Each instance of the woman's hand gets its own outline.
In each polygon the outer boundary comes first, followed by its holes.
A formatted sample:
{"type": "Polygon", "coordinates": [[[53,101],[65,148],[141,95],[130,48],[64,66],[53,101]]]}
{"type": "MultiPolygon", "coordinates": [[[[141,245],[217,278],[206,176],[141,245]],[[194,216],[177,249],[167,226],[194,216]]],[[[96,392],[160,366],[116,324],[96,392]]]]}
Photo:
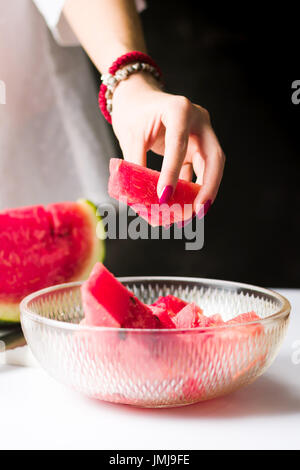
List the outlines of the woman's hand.
{"type": "Polygon", "coordinates": [[[146,151],[151,150],[160,155],[164,156],[157,191],[161,203],[169,201],[179,178],[191,181],[194,169],[197,177],[197,183],[202,185],[194,204],[194,210],[196,214],[203,213],[203,206],[206,213],[211,203],[215,200],[223,173],[225,157],[210,122],[209,113],[202,107],[191,103],[187,98],[166,93],[160,90],[155,80],[149,75],[145,73],[138,73],[121,82],[114,91],[112,121],[114,131],[119,141],[125,159],[141,165],[146,165],[146,151]]]}
{"type": "MultiPolygon", "coordinates": [[[[215,199],[222,178],[224,163],[224,155],[211,126],[208,112],[200,106],[192,104],[188,99],[163,92],[158,87],[157,83],[149,73],[137,73],[118,84],[113,96],[113,105],[112,122],[115,133],[120,143],[125,159],[144,165],[146,164],[146,152],[151,149],[156,153],[164,156],[161,173],[157,189],[160,202],[167,202],[175,189],[178,177],[191,181],[194,169],[197,176],[197,182],[202,186],[194,204],[195,214],[204,214],[215,199]]],[[[65,17],[99,71],[105,73],[116,58],[130,51],[146,51],[141,22],[137,13],[134,0],[91,0],[87,2],[83,0],[67,0],[64,9],[65,17]]]]}

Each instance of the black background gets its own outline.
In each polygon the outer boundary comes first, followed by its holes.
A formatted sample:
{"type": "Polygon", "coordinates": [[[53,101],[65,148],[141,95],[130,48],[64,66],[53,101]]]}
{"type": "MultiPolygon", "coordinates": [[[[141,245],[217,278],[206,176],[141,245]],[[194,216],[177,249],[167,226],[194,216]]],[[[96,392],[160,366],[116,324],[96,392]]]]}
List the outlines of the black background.
{"type": "MultiPolygon", "coordinates": [[[[300,232],[299,217],[300,137],[299,133],[300,107],[292,103],[292,82],[300,77],[299,68],[300,48],[297,36],[300,24],[300,17],[292,5],[266,6],[269,4],[241,3],[234,8],[228,3],[224,4],[188,1],[167,1],[147,0],[148,7],[141,15],[149,52],[163,69],[167,91],[184,95],[209,110],[213,125],[227,157],[224,177],[218,196],[205,221],[205,244],[201,251],[185,251],[184,241],[124,240],[109,240],[106,264],[117,275],[157,275],[198,276],[234,280],[276,287],[300,287],[300,232]]],[[[160,157],[149,155],[149,166],[159,168],[160,157]]]]}

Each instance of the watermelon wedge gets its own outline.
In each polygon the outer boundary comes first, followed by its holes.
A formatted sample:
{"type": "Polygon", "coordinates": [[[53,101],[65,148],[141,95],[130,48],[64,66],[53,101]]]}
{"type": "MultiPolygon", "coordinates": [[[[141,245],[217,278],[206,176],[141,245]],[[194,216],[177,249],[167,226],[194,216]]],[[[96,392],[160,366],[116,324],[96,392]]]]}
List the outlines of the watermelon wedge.
{"type": "Polygon", "coordinates": [[[119,159],[114,158],[110,160],[110,174],[108,191],[110,196],[118,200],[125,202],[140,216],[153,226],[157,226],[161,225],[168,226],[174,223],[182,222],[191,218],[193,214],[192,205],[200,189],[200,185],[182,180],[178,180],[175,191],[170,201],[166,204],[159,205],[159,200],[157,194],[157,185],[160,174],[159,172],[136,164],[119,159]]]}
{"type": "Polygon", "coordinates": [[[104,259],[104,244],[96,236],[96,227],[100,220],[96,215],[96,207],[88,201],[83,200],[76,202],[66,202],[41,206],[24,207],[0,212],[0,322],[19,322],[19,303],[25,296],[34,291],[53,285],[87,278],[96,261],[104,259]]]}
{"type": "Polygon", "coordinates": [[[82,300],[85,316],[85,325],[113,327],[136,328],[149,328],[151,329],[160,328],[160,323],[157,317],[153,315],[151,310],[148,306],[144,304],[109,272],[102,263],[96,263],[88,280],[84,282],[81,288],[82,300]]]}

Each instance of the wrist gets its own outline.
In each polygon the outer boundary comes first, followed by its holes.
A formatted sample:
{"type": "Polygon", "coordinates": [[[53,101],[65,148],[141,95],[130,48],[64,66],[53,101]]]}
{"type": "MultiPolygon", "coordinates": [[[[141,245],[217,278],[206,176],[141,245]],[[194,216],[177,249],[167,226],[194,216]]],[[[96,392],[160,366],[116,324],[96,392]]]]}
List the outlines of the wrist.
{"type": "MultiPolygon", "coordinates": [[[[153,89],[158,89],[158,83],[161,79],[161,71],[157,65],[150,56],[139,51],[132,51],[117,58],[108,70],[107,74],[102,75],[102,82],[99,93],[99,106],[104,116],[110,124],[112,120],[111,116],[113,107],[113,99],[116,89],[119,88],[120,82],[126,81],[134,75],[142,77],[137,79],[135,90],[135,95],[138,90],[153,89]],[[152,80],[148,78],[145,75],[152,76],[152,80]],[[156,79],[157,83],[153,80],[153,78],[156,79]]],[[[132,89],[132,85],[125,88],[128,90],[132,89]]],[[[133,84],[134,80],[131,80],[131,84],[133,84]]]]}
{"type": "Polygon", "coordinates": [[[160,85],[157,79],[156,79],[151,75],[145,72],[140,72],[130,76],[125,80],[120,82],[116,88],[113,95],[113,106],[119,102],[135,94],[137,96],[142,93],[157,91],[161,91],[160,85]]]}

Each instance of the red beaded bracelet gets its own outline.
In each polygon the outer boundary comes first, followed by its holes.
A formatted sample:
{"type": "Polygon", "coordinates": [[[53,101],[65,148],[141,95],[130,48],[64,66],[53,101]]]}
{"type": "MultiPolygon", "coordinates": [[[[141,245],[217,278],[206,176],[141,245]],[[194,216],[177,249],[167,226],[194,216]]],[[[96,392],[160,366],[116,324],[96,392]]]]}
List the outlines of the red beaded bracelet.
{"type": "Polygon", "coordinates": [[[111,114],[112,109],[111,104],[112,91],[121,79],[127,78],[131,73],[139,71],[147,71],[153,74],[157,79],[161,79],[162,73],[160,69],[151,57],[144,53],[137,51],[133,51],[119,57],[111,66],[107,74],[102,75],[102,80],[103,82],[100,87],[99,96],[98,100],[100,109],[105,118],[110,124],[112,123],[111,114]],[[119,78],[115,75],[121,68],[134,62],[138,62],[131,67],[129,71],[125,69],[119,78]],[[108,107],[108,97],[110,97],[109,110],[108,107]]]}

